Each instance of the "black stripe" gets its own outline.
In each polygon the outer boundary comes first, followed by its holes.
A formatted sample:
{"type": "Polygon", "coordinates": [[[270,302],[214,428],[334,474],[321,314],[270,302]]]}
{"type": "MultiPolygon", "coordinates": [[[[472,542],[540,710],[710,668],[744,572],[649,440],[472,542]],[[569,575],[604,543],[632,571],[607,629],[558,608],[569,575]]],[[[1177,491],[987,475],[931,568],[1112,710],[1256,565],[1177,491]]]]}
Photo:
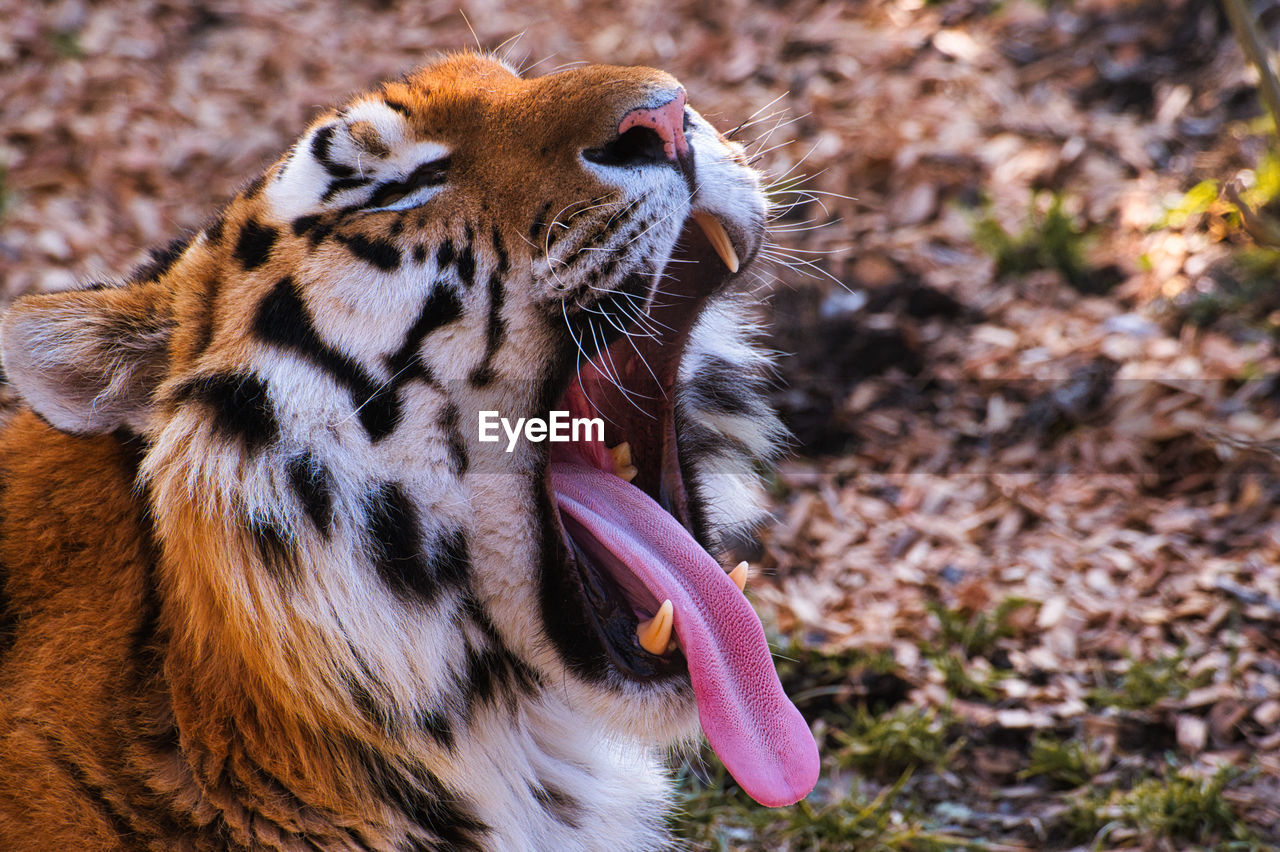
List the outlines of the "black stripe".
{"type": "Polygon", "coordinates": [[[252,218],[244,224],[240,231],[234,251],[234,256],[241,264],[245,270],[251,270],[260,266],[268,260],[279,234],[276,228],[261,223],[252,218]]]}
{"type": "Polygon", "coordinates": [[[468,645],[464,692],[465,698],[464,705],[467,722],[472,720],[476,710],[491,705],[500,694],[505,695],[508,709],[515,712],[519,696],[535,694],[542,684],[536,672],[505,645],[482,604],[472,594],[465,594],[463,602],[463,609],[485,636],[486,644],[482,648],[468,645]]]}
{"type": "Polygon", "coordinates": [[[694,421],[684,406],[678,406],[676,413],[681,462],[688,460],[691,466],[698,466],[714,459],[749,464],[740,460],[752,458],[752,453],[746,445],[737,439],[705,426],[699,421],[694,421]]]}
{"type": "MultiPolygon", "coordinates": [[[[698,492],[696,470],[698,460],[717,453],[711,448],[721,446],[731,446],[738,443],[698,423],[692,423],[680,405],[676,408],[676,434],[680,435],[681,447],[678,460],[682,479],[686,484],[686,491],[689,496],[686,507],[689,531],[697,542],[710,552],[717,552],[720,543],[711,541],[704,504],[697,497],[698,492]]],[[[729,457],[738,459],[749,458],[746,448],[739,444],[740,452],[729,457]]]]}
{"type": "Polygon", "coordinates": [[[455,741],[452,727],[447,716],[437,710],[418,710],[416,717],[419,728],[427,733],[443,748],[452,751],[455,741]]]}
{"type": "MultiPolygon", "coordinates": [[[[170,760],[178,754],[178,733],[168,706],[160,699],[167,695],[167,683],[162,682],[159,590],[154,579],[157,551],[150,509],[151,501],[146,485],[139,485],[139,558],[143,573],[136,607],[137,622],[129,635],[128,658],[131,662],[125,703],[121,705],[130,730],[123,736],[132,737],[139,747],[152,750],[144,759],[170,760]]],[[[172,846],[175,839],[199,830],[189,813],[181,809],[172,798],[157,792],[138,774],[137,760],[129,760],[128,764],[97,767],[108,783],[105,789],[94,785],[63,742],[48,732],[40,732],[58,766],[81,785],[85,796],[95,803],[126,841],[154,840],[150,845],[172,846]],[[157,838],[168,838],[168,843],[154,843],[157,838]],[[107,798],[114,793],[116,804],[107,798]]],[[[120,445],[125,476],[133,481],[147,449],[145,440],[119,429],[114,436],[120,445]]]]}
{"type": "Polygon", "coordinates": [[[450,165],[449,157],[421,163],[402,180],[390,180],[378,185],[371,194],[367,206],[375,208],[385,206],[417,190],[429,187],[442,185],[446,182],[450,165]]]}
{"type": "Polygon", "coordinates": [[[453,402],[449,401],[441,412],[441,425],[445,433],[450,455],[451,469],[455,475],[460,476],[464,474],[469,467],[469,459],[466,448],[466,442],[459,427],[460,414],[458,408],[453,402]]]}
{"type": "Polygon", "coordinates": [[[396,593],[404,599],[418,599],[428,604],[434,603],[445,589],[464,586],[468,580],[470,567],[467,540],[461,531],[457,530],[439,536],[429,545],[424,542],[417,509],[398,483],[390,482],[371,495],[368,502],[368,523],[370,555],[381,578],[396,593]]]}
{"type": "Polygon", "coordinates": [[[492,230],[492,240],[493,246],[497,260],[497,270],[499,274],[504,274],[510,270],[510,262],[507,250],[499,228],[495,225],[492,230]]]}
{"type": "Polygon", "coordinates": [[[192,344],[189,357],[193,361],[199,358],[208,348],[212,341],[214,330],[214,322],[216,314],[217,297],[221,283],[219,278],[213,274],[203,280],[203,289],[200,293],[200,311],[195,320],[195,327],[192,337],[192,344]]]}
{"type": "MultiPolygon", "coordinates": [[[[71,778],[81,793],[113,828],[120,840],[130,848],[173,848],[179,838],[207,833],[208,828],[197,825],[191,814],[169,795],[157,792],[133,764],[96,767],[97,772],[107,780],[102,787],[90,780],[88,769],[78,762],[68,746],[50,732],[39,730],[38,735],[47,743],[49,756],[60,770],[71,778]]],[[[229,844],[227,848],[244,849],[239,845],[229,844]]]]}
{"type": "Polygon", "coordinates": [[[457,791],[451,790],[433,773],[424,768],[415,768],[412,774],[419,787],[427,794],[424,801],[416,803],[411,813],[416,822],[441,839],[448,850],[474,850],[480,852],[485,848],[478,838],[490,831],[489,826],[477,817],[471,810],[467,798],[457,791]]]}
{"type": "Polygon", "coordinates": [[[543,204],[539,209],[529,230],[529,239],[536,245],[539,235],[543,228],[547,226],[547,218],[553,204],[549,201],[543,204]]]}
{"type": "MultiPolygon", "coordinates": [[[[353,849],[364,852],[373,852],[373,849],[365,839],[360,835],[359,830],[351,827],[342,827],[341,829],[348,838],[353,849]]],[[[313,841],[306,841],[312,846],[315,852],[324,852],[324,850],[316,845],[313,841]]]]}
{"type": "Polygon", "coordinates": [[[411,118],[412,114],[408,105],[397,99],[388,96],[384,96],[383,101],[389,108],[399,113],[406,118],[411,118]]]}
{"type": "Polygon", "coordinates": [[[505,661],[501,654],[490,649],[479,650],[469,647],[467,658],[465,698],[464,706],[470,720],[476,710],[491,703],[502,675],[506,672],[505,661]]]}
{"type": "Polygon", "coordinates": [[[465,699],[464,704],[467,722],[472,720],[477,710],[493,705],[499,697],[504,697],[507,709],[512,713],[516,712],[520,695],[531,695],[538,690],[538,679],[532,669],[510,651],[500,646],[483,649],[468,648],[464,690],[465,699]]]}
{"type": "Polygon", "coordinates": [[[179,401],[202,403],[212,409],[214,431],[226,439],[242,441],[247,451],[253,452],[277,437],[279,429],[273,405],[263,379],[250,374],[232,373],[220,373],[197,377],[182,384],[174,394],[179,401]]]}
{"type": "Polygon", "coordinates": [[[339,234],[336,238],[349,248],[352,253],[361,259],[383,271],[393,271],[399,267],[402,259],[399,249],[391,243],[383,240],[369,238],[356,234],[351,235],[339,234]]]}
{"type": "Polygon", "coordinates": [[[548,814],[561,823],[570,828],[576,829],[580,827],[580,816],[583,808],[578,801],[558,788],[546,783],[538,784],[530,783],[529,788],[531,793],[548,814]]]}
{"type": "Polygon", "coordinates": [[[334,162],[330,157],[330,148],[332,141],[332,137],[336,129],[335,125],[327,125],[316,132],[312,140],[310,151],[315,160],[320,163],[330,175],[336,178],[347,178],[355,174],[355,170],[351,166],[334,162]]]}
{"type": "Polygon", "coordinates": [[[331,536],[333,517],[333,486],[331,477],[326,467],[313,456],[308,453],[289,459],[286,465],[286,470],[292,487],[308,517],[316,528],[327,540],[331,536]]]}
{"type": "MultiPolygon", "coordinates": [[[[241,801],[250,796],[256,802],[271,801],[273,806],[267,814],[260,808],[253,808],[250,822],[240,828],[248,828],[252,840],[276,835],[273,840],[297,841],[317,850],[315,842],[300,833],[296,822],[288,818],[287,813],[311,813],[322,817],[331,824],[335,815],[331,810],[302,801],[293,790],[264,768],[240,745],[233,744],[232,749],[218,760],[197,762],[193,766],[203,788],[241,801]],[[278,820],[273,814],[285,815],[284,822],[278,820]],[[269,825],[272,832],[263,831],[269,825]]],[[[233,832],[223,813],[214,811],[211,819],[206,819],[198,826],[186,812],[181,816],[191,825],[183,834],[188,839],[203,839],[215,844],[214,848],[249,852],[249,848],[233,839],[235,835],[243,835],[242,831],[233,832]]],[[[179,848],[179,843],[166,843],[162,848],[179,848]]],[[[284,846],[294,848],[287,841],[284,846]]]]}
{"type": "Polygon", "coordinates": [[[462,313],[462,305],[456,294],[448,288],[437,286],[428,297],[399,350],[386,360],[393,378],[379,385],[363,367],[320,340],[292,277],[282,278],[260,305],[254,324],[255,331],[262,339],[302,354],[351,392],[361,420],[372,440],[378,441],[394,430],[402,414],[397,390],[413,378],[425,379],[427,374],[418,357],[422,342],[429,333],[459,318],[462,313]]]}
{"type": "Polygon", "coordinates": [[[174,239],[165,246],[150,249],[148,253],[148,260],[135,269],[127,276],[127,280],[133,283],[142,283],[157,280],[165,275],[191,244],[195,234],[185,234],[174,239]]]}
{"type": "Polygon", "coordinates": [[[341,677],[357,709],[374,728],[380,732],[388,733],[393,730],[394,713],[375,698],[363,681],[356,675],[350,672],[343,672],[341,677]]]}
{"type": "Polygon", "coordinates": [[[466,228],[466,241],[458,256],[457,265],[459,277],[465,287],[470,288],[474,282],[475,266],[475,259],[473,246],[474,238],[474,232],[469,224],[466,228]]]}
{"type": "Polygon", "coordinates": [[[765,378],[717,356],[707,356],[700,360],[691,381],[686,388],[689,404],[702,410],[734,415],[748,415],[757,413],[764,404],[768,383],[765,378]]]}
{"type": "Polygon", "coordinates": [[[391,433],[399,422],[401,414],[398,397],[391,386],[380,387],[363,367],[349,357],[337,351],[321,340],[292,277],[283,277],[260,304],[254,320],[254,332],[263,340],[294,352],[306,358],[350,392],[360,420],[372,440],[377,441],[391,433]]]}
{"type": "Polygon", "coordinates": [[[251,181],[242,192],[242,197],[246,200],[251,200],[259,194],[265,184],[267,175],[263,172],[251,181]]]}
{"type": "MultiPolygon", "coordinates": [[[[261,303],[254,320],[254,332],[262,339],[304,356],[350,392],[361,422],[374,442],[393,432],[399,422],[402,410],[398,390],[407,382],[416,379],[429,380],[428,371],[420,359],[420,349],[427,335],[462,316],[463,308],[458,295],[450,288],[437,284],[428,296],[399,349],[385,360],[392,378],[380,384],[359,364],[322,341],[292,277],[282,278],[261,303]]],[[[450,452],[455,469],[461,471],[467,467],[465,443],[457,427],[458,412],[446,410],[443,417],[445,429],[450,431],[450,452]]]]}
{"type": "Polygon", "coordinates": [[[463,310],[459,297],[451,288],[437,281],[421,307],[418,316],[406,334],[405,339],[398,350],[387,358],[386,364],[393,377],[392,381],[397,387],[409,379],[425,375],[420,359],[420,349],[427,335],[460,318],[463,310]]]}
{"type": "Polygon", "coordinates": [[[502,314],[505,293],[503,285],[504,280],[496,270],[489,278],[488,287],[489,302],[484,355],[481,362],[472,372],[470,378],[471,384],[478,387],[486,385],[492,381],[494,377],[492,362],[506,335],[506,324],[502,314]]]}
{"type": "Polygon", "coordinates": [[[262,517],[252,516],[247,521],[246,527],[257,548],[259,557],[267,571],[277,583],[286,588],[296,587],[302,570],[296,560],[294,546],[287,530],[270,520],[262,517]]]}
{"type": "Polygon", "coordinates": [[[297,218],[290,225],[295,236],[306,236],[311,247],[315,248],[331,234],[336,226],[335,216],[324,214],[317,214],[297,218]]]}
{"type": "Polygon", "coordinates": [[[483,605],[472,595],[467,595],[464,599],[465,610],[487,639],[490,649],[502,657],[505,666],[509,667],[516,686],[526,693],[533,693],[541,687],[541,680],[536,671],[527,664],[506,646],[483,605]]]}
{"type": "Polygon", "coordinates": [[[437,250],[436,257],[437,271],[442,273],[446,268],[454,262],[456,257],[454,244],[451,238],[446,238],[440,245],[437,250]]]}
{"type": "Polygon", "coordinates": [[[428,568],[428,572],[436,578],[439,583],[455,587],[463,587],[469,582],[470,562],[468,540],[462,529],[455,529],[439,536],[435,545],[432,549],[428,568]]]}
{"type": "Polygon", "coordinates": [[[349,177],[336,178],[329,183],[320,198],[321,202],[327,203],[339,193],[347,190],[361,187],[372,183],[372,178],[365,176],[353,176],[349,177]]]}
{"type": "Polygon", "coordinates": [[[424,767],[403,766],[365,744],[350,739],[348,749],[370,788],[389,806],[398,810],[414,826],[416,834],[427,833],[425,848],[436,850],[463,850],[467,852],[482,852],[486,847],[481,838],[490,831],[490,827],[475,815],[471,804],[461,792],[449,789],[434,773],[424,767]]]}
{"type": "Polygon", "coordinates": [[[205,228],[206,239],[212,245],[218,245],[222,239],[225,226],[225,220],[224,216],[220,214],[205,228]]]}
{"type": "Polygon", "coordinates": [[[373,671],[350,637],[344,633],[343,638],[349,651],[360,669],[359,674],[349,671],[343,671],[340,676],[359,712],[378,730],[387,733],[392,733],[398,722],[396,708],[386,706],[375,697],[373,690],[383,693],[388,691],[381,680],[373,671]]]}

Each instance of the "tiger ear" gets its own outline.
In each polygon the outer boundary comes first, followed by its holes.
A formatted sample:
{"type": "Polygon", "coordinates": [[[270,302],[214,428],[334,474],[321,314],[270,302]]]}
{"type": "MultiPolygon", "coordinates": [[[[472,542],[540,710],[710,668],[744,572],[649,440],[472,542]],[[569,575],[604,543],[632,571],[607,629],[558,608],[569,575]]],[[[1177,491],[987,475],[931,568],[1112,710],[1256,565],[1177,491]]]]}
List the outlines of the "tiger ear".
{"type": "Polygon", "coordinates": [[[155,282],[26,297],[17,301],[0,324],[0,356],[9,381],[34,410],[60,430],[77,433],[106,433],[125,426],[145,432],[154,390],[163,378],[174,321],[171,299],[155,282]]]}

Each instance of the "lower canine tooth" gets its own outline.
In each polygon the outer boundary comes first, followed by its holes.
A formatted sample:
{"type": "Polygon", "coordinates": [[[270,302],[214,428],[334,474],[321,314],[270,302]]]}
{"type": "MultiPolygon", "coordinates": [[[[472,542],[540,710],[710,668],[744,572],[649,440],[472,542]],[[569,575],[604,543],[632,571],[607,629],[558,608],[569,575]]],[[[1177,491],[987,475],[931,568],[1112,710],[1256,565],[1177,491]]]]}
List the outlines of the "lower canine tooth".
{"type": "Polygon", "coordinates": [[[672,634],[674,608],[672,602],[668,598],[661,606],[658,611],[652,619],[640,622],[637,629],[637,637],[642,648],[654,655],[661,655],[667,653],[668,647],[672,634]]]}
{"type": "Polygon", "coordinates": [[[692,217],[702,230],[713,248],[731,273],[737,273],[740,267],[739,259],[728,235],[720,221],[710,214],[703,212],[693,212],[692,217]]]}
{"type": "Polygon", "coordinates": [[[748,561],[741,561],[729,574],[730,578],[740,590],[744,592],[748,577],[748,561]]]}

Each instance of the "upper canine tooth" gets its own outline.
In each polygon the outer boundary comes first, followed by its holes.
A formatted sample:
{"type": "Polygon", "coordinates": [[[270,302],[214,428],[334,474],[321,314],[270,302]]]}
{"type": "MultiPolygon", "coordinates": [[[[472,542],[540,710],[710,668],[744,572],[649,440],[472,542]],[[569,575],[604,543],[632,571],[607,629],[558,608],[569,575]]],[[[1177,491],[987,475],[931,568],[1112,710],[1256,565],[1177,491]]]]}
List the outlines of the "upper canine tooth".
{"type": "Polygon", "coordinates": [[[614,464],[615,468],[622,466],[628,466],[632,464],[632,454],[629,442],[624,441],[609,450],[610,455],[614,464]]]}
{"type": "Polygon", "coordinates": [[[733,570],[729,572],[729,577],[741,591],[745,592],[745,587],[747,582],[749,569],[747,561],[741,561],[733,570]]]}
{"type": "Polygon", "coordinates": [[[707,237],[711,245],[731,273],[737,273],[740,267],[739,259],[728,235],[720,221],[709,213],[699,211],[692,214],[693,218],[707,237]]]}
{"type": "Polygon", "coordinates": [[[672,634],[674,609],[671,599],[666,599],[653,618],[639,623],[637,630],[637,637],[642,648],[654,655],[661,655],[667,653],[672,634]]]}
{"type": "Polygon", "coordinates": [[[609,450],[615,475],[629,482],[633,481],[638,474],[638,468],[634,465],[629,442],[623,442],[609,450]]]}

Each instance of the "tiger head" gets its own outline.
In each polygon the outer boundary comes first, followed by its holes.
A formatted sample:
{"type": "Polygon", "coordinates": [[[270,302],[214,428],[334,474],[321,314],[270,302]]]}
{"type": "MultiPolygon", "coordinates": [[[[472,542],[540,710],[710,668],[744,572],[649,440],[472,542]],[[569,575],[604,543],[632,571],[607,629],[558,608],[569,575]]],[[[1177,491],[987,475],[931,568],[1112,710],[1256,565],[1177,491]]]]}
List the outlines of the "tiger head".
{"type": "Polygon", "coordinates": [[[588,66],[527,80],[491,58],[458,54],[320,115],[288,151],[192,238],[176,243],[124,282],[20,299],[3,324],[4,369],[28,404],[58,430],[135,435],[145,447],[139,482],[154,524],[166,624],[185,666],[171,666],[180,719],[237,714],[246,703],[288,731],[343,731],[353,738],[457,756],[468,741],[499,738],[555,709],[618,742],[673,743],[701,728],[745,790],[767,805],[795,802],[814,785],[818,758],[809,729],[781,691],[759,619],[715,557],[761,520],[757,470],[775,459],[785,434],[764,400],[770,360],[756,345],[746,286],[766,233],[767,199],[743,152],[692,109],[678,81],[655,69],[588,66]],[[564,442],[479,439],[485,411],[513,423],[559,412],[603,422],[603,433],[564,442]],[[657,648],[636,638],[668,600],[675,632],[657,648]]]}

